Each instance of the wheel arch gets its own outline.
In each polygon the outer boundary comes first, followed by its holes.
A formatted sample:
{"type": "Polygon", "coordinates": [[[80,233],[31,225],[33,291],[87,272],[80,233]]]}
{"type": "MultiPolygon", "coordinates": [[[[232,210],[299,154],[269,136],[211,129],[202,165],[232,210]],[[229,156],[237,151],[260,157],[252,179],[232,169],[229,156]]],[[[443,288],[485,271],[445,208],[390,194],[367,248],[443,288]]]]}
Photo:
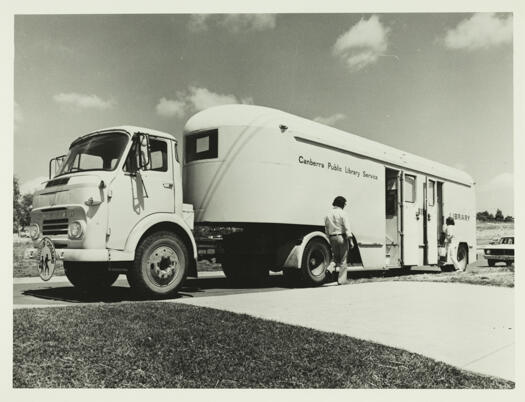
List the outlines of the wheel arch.
{"type": "Polygon", "coordinates": [[[318,238],[324,240],[331,250],[330,242],[327,235],[323,232],[319,231],[313,231],[303,236],[300,243],[295,245],[290,252],[287,257],[284,263],[283,268],[293,268],[300,269],[301,267],[304,251],[308,243],[312,240],[318,238]]]}
{"type": "Polygon", "coordinates": [[[461,247],[464,247],[466,251],[467,266],[470,262],[470,255],[468,243],[465,241],[463,241],[458,243],[458,250],[460,246],[461,247]]]}
{"type": "Polygon", "coordinates": [[[172,214],[153,214],[140,221],[132,230],[126,242],[126,251],[132,252],[134,257],[137,247],[144,238],[157,231],[166,230],[178,235],[188,248],[189,252],[192,257],[188,268],[188,275],[196,277],[197,275],[196,263],[197,259],[197,246],[192,232],[182,218],[172,214]]]}

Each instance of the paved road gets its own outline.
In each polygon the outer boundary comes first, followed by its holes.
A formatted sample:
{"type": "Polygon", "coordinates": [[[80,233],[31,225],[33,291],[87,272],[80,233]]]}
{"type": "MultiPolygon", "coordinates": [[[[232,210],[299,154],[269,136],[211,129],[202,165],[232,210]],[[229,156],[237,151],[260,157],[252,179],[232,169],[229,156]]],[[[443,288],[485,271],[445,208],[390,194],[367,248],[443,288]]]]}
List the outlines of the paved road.
{"type": "MultiPolygon", "coordinates": [[[[49,282],[43,282],[39,277],[29,278],[15,278],[13,288],[13,305],[15,309],[35,307],[52,307],[72,305],[102,303],[135,302],[144,300],[133,295],[124,274],[120,276],[116,283],[106,292],[102,294],[89,296],[81,293],[72,286],[65,276],[52,278],[49,282]]],[[[254,293],[286,290],[291,288],[279,273],[271,276],[267,284],[262,287],[244,287],[232,285],[224,276],[223,272],[199,272],[199,279],[188,279],[179,294],[179,298],[194,298],[225,295],[247,293],[254,293]]],[[[353,272],[349,275],[357,278],[365,276],[384,275],[403,275],[403,273],[391,271],[373,271],[371,272],[353,272]]],[[[439,269],[427,267],[416,269],[412,273],[431,272],[440,272],[439,269]]]]}

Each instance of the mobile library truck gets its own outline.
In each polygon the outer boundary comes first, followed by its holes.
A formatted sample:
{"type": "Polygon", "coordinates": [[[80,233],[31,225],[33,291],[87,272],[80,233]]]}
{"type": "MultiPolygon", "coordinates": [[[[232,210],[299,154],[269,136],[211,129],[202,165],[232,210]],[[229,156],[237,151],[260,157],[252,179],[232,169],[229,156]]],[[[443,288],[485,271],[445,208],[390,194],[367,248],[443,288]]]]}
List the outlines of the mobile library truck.
{"type": "Polygon", "coordinates": [[[271,271],[283,271],[289,278],[312,284],[323,283],[331,257],[330,244],[323,230],[324,218],[335,196],[342,195],[350,202],[347,209],[356,246],[349,255],[352,269],[371,270],[431,265],[449,267],[451,262],[440,258],[440,237],[445,217],[455,218],[458,241],[458,262],[464,266],[476,258],[474,181],[466,173],[358,136],[274,109],[250,105],[223,105],[202,111],[190,118],[184,129],[183,161],[179,159],[178,143],[172,135],[148,129],[126,126],[97,131],[78,138],[71,144],[68,155],[51,160],[49,168],[59,166],[57,173],[34,198],[31,230],[34,246],[26,255],[38,258],[40,275],[47,280],[57,259],[63,259],[66,275],[74,286],[89,290],[110,286],[120,273],[125,273],[132,288],[146,295],[167,295],[177,291],[187,275],[196,276],[199,250],[220,261],[226,276],[234,280],[260,280],[271,271]],[[195,240],[194,228],[212,235],[213,241],[195,240]]]}

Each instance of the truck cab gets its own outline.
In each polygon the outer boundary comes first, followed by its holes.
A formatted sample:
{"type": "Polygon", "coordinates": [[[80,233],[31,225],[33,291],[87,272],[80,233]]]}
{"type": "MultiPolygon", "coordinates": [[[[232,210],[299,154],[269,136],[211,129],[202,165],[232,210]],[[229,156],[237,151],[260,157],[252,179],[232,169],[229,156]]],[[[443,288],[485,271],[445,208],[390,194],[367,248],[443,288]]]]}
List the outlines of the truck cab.
{"type": "Polygon", "coordinates": [[[72,284],[85,290],[90,290],[110,286],[120,273],[125,273],[132,287],[140,293],[150,295],[170,295],[179,288],[188,274],[196,275],[195,263],[196,247],[192,232],[193,214],[191,205],[183,204],[181,174],[176,138],[168,134],[139,127],[123,126],[96,131],[80,137],[73,141],[66,156],[54,161],[60,161],[56,174],[45,183],[45,188],[34,194],[30,231],[34,248],[27,251],[27,257],[38,258],[40,275],[47,280],[57,259],[63,260],[65,272],[72,284]]]}

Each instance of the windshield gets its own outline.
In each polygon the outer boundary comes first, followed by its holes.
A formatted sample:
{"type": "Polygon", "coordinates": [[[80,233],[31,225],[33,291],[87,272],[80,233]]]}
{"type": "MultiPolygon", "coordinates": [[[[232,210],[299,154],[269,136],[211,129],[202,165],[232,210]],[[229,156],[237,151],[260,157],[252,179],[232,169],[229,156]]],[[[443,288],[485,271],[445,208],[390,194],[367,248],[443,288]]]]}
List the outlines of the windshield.
{"type": "Polygon", "coordinates": [[[127,144],[129,139],[128,135],[121,133],[110,133],[106,134],[102,134],[89,137],[74,144],[70,149],[63,164],[60,169],[57,176],[60,175],[73,172],[93,170],[103,170],[110,171],[116,168],[127,144]]]}

